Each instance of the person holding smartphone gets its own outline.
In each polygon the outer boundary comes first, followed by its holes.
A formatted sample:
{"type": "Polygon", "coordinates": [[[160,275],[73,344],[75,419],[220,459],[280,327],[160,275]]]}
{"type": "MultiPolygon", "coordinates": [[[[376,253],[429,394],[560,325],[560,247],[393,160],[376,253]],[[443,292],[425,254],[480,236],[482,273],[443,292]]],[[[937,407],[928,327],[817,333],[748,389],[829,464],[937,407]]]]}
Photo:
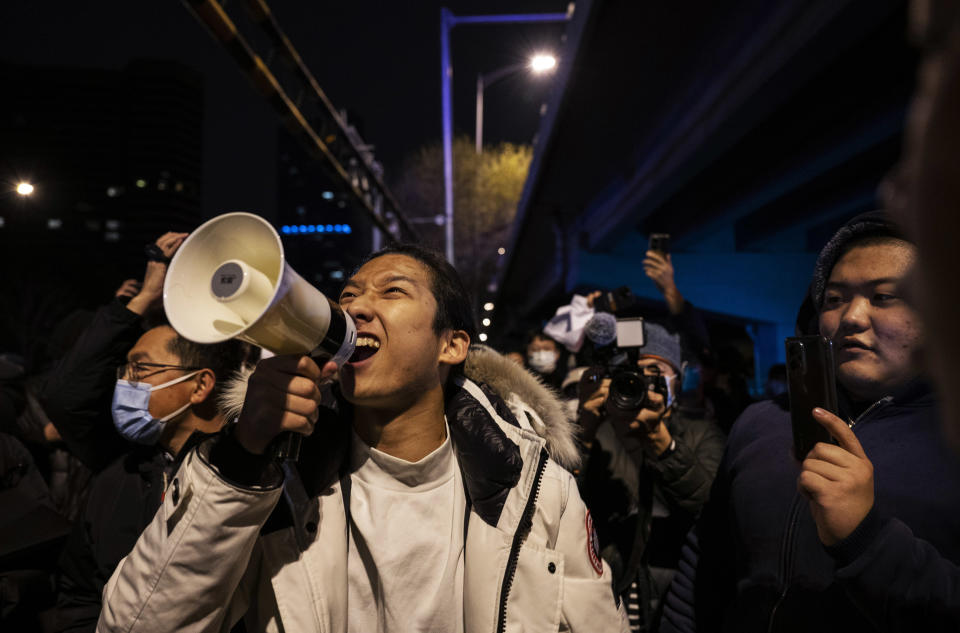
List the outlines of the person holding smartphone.
{"type": "Polygon", "coordinates": [[[589,517],[569,471],[579,458],[562,406],[531,374],[489,349],[469,346],[475,334],[470,300],[455,269],[440,254],[414,245],[393,245],[372,255],[347,280],[338,302],[357,324],[357,349],[339,371],[333,361],[320,366],[308,356],[279,356],[264,360],[231,399],[242,402],[237,423],[186,457],[158,513],[106,586],[99,631],[224,631],[242,619],[248,631],[337,632],[562,630],[567,631],[623,631],[626,622],[611,589],[611,573],[594,549],[589,517]],[[278,466],[269,448],[279,433],[291,431],[305,435],[298,462],[278,466]]]}
{"type": "Polygon", "coordinates": [[[836,351],[837,415],[817,408],[812,415],[833,437],[833,442],[818,442],[801,462],[794,457],[790,410],[784,397],[750,406],[735,424],[711,495],[686,551],[690,559],[670,590],[662,631],[956,631],[960,625],[960,596],[947,576],[904,572],[916,566],[960,563],[960,459],[947,448],[940,432],[937,399],[918,362],[925,346],[924,328],[913,308],[902,299],[900,287],[916,256],[916,249],[881,212],[855,217],[833,236],[819,255],[805,309],[798,320],[798,334],[819,334],[832,340],[836,351]]]}

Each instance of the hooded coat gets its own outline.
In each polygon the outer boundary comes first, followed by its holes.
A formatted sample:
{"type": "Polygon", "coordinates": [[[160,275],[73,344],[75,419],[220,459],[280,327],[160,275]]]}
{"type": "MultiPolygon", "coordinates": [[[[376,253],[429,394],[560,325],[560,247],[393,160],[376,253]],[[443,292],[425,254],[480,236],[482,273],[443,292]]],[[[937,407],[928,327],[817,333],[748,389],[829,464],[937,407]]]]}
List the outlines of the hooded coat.
{"type": "MultiPolygon", "coordinates": [[[[787,396],[749,406],[734,425],[708,502],[686,545],[678,574],[667,597],[661,631],[811,631],[852,633],[862,631],[960,631],[960,460],[947,448],[941,434],[937,401],[929,383],[921,378],[908,383],[864,409],[856,410],[840,390],[840,417],[847,419],[874,468],[875,503],[868,515],[846,539],[831,547],[822,545],[806,498],[796,489],[801,467],[792,455],[792,429],[787,396]]],[[[832,268],[853,238],[879,234],[898,236],[881,214],[873,213],[854,218],[829,242],[819,257],[811,290],[798,319],[798,333],[811,333],[816,326],[816,313],[832,268]]]]}
{"type": "MultiPolygon", "coordinates": [[[[250,631],[346,631],[349,483],[348,463],[350,428],[344,402],[330,402],[329,420],[320,419],[316,428],[329,430],[304,439],[297,471],[282,486],[271,463],[238,465],[239,445],[226,434],[190,453],[172,483],[156,516],[107,585],[98,631],[225,631],[242,618],[250,631]]],[[[448,390],[445,408],[453,447],[462,474],[469,508],[464,555],[464,631],[623,631],[627,623],[611,589],[611,571],[600,559],[591,535],[589,516],[568,470],[579,461],[571,424],[559,402],[534,377],[489,349],[474,345],[468,357],[465,377],[456,378],[448,390]]],[[[244,385],[232,390],[232,406],[242,401],[244,385]]]]}

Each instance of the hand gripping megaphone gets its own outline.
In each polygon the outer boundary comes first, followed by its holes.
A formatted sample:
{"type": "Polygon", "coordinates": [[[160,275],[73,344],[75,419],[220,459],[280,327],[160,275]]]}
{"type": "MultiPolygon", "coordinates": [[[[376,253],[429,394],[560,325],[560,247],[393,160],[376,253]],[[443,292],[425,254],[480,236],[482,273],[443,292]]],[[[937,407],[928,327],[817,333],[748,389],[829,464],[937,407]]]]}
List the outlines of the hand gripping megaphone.
{"type": "MultiPolygon", "coordinates": [[[[199,343],[210,344],[238,338],[278,354],[308,354],[331,359],[339,365],[347,361],[355,349],[356,329],[353,321],[340,307],[303,279],[285,260],[282,243],[278,234],[265,219],[250,213],[236,212],[218,216],[203,224],[188,236],[169,264],[163,291],[164,306],[170,325],[184,338],[199,343]]],[[[296,458],[299,446],[299,435],[289,434],[278,456],[296,458]]]]}

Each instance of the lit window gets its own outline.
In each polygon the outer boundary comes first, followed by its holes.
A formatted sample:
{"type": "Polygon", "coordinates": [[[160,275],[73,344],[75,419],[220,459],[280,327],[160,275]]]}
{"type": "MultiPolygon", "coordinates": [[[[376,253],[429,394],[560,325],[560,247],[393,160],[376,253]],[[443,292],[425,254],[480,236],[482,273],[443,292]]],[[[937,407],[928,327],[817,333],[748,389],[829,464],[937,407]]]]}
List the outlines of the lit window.
{"type": "Polygon", "coordinates": [[[111,198],[116,197],[120,195],[120,188],[113,186],[111,186],[106,189],[106,195],[111,198]]]}
{"type": "Polygon", "coordinates": [[[105,232],[104,237],[105,241],[116,242],[120,240],[120,234],[117,232],[105,232]]]}
{"type": "Polygon", "coordinates": [[[137,179],[135,183],[136,187],[141,188],[145,188],[147,185],[147,181],[144,179],[137,179]]]}
{"type": "Polygon", "coordinates": [[[47,221],[47,225],[48,229],[55,230],[62,228],[62,220],[58,218],[49,218],[47,221]]]}
{"type": "Polygon", "coordinates": [[[331,191],[325,191],[321,193],[323,200],[331,200],[335,197],[333,192],[331,191]]]}
{"type": "Polygon", "coordinates": [[[105,224],[105,228],[109,231],[115,231],[119,229],[119,221],[113,219],[109,219],[111,220],[106,220],[105,224]]]}

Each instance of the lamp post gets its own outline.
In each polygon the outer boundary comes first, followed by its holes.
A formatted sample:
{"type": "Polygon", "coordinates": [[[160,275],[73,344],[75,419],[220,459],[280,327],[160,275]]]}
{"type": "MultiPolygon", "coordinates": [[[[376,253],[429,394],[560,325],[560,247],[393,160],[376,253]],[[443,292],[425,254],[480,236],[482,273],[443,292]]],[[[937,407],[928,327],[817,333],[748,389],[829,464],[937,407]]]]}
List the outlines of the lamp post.
{"type": "Polygon", "coordinates": [[[536,54],[528,62],[513,64],[485,74],[478,74],[476,90],[476,127],[475,132],[476,152],[479,156],[482,152],[484,93],[485,89],[500,80],[525,68],[530,69],[532,73],[539,75],[546,74],[556,67],[557,61],[555,56],[548,54],[536,54]]]}
{"type": "Polygon", "coordinates": [[[452,138],[453,134],[452,111],[452,65],[450,51],[450,32],[457,24],[507,24],[530,23],[552,23],[569,21],[571,13],[510,14],[490,15],[456,16],[448,8],[441,8],[441,86],[444,168],[445,198],[445,235],[446,257],[450,263],[454,265],[453,198],[453,189],[452,138]]]}

